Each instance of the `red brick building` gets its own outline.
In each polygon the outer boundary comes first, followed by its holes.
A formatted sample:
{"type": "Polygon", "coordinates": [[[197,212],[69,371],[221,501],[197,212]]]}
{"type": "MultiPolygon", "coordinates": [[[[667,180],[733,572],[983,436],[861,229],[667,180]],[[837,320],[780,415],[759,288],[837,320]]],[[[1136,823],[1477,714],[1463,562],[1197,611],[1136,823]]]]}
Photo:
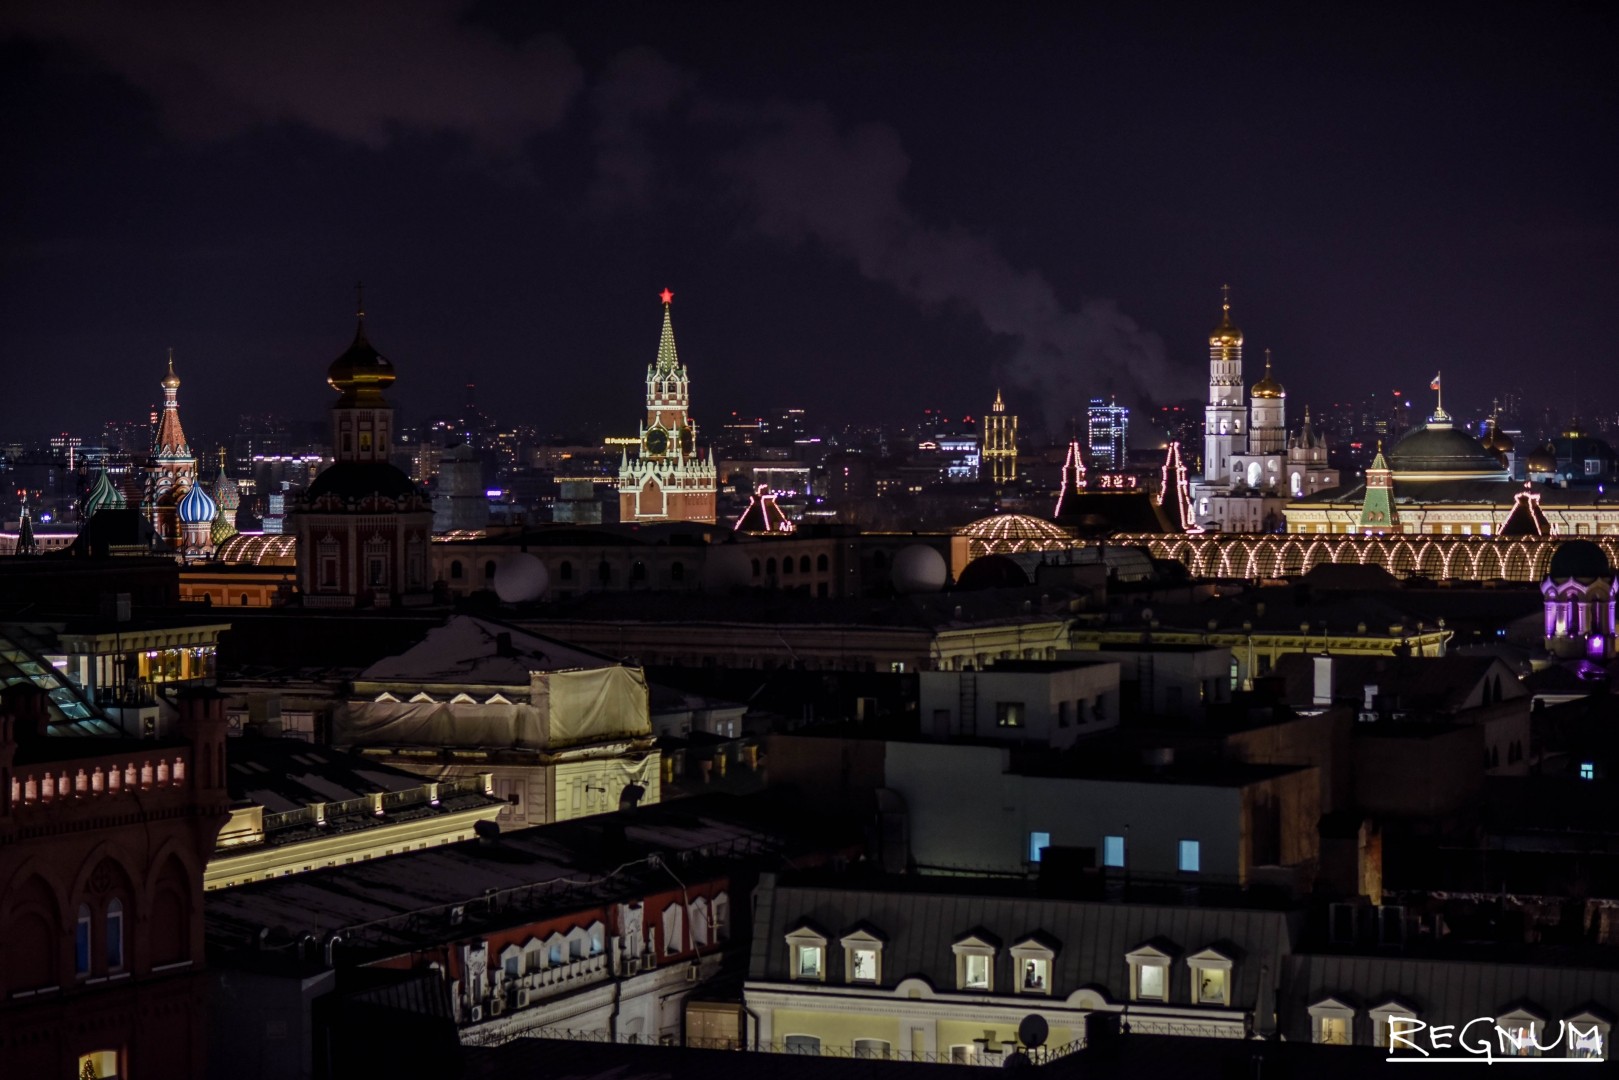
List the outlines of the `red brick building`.
{"type": "Polygon", "coordinates": [[[205,692],[181,698],[180,738],[143,740],[76,735],[50,723],[42,690],[21,682],[0,697],[0,1075],[11,1077],[185,1078],[203,1075],[204,1027],[202,873],[228,809],[224,775],[226,728],[221,699],[205,692]]]}

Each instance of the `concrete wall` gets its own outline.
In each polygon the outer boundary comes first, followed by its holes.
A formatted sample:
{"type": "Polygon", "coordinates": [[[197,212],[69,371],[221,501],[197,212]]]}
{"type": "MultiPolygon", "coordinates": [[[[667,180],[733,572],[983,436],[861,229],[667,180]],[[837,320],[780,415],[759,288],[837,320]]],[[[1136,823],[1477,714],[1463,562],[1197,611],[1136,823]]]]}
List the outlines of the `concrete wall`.
{"type": "Polygon", "coordinates": [[[1048,670],[933,671],[920,673],[920,713],[924,734],[940,739],[964,736],[1066,748],[1083,737],[1118,726],[1119,715],[1119,664],[1087,662],[1048,670]],[[1021,705],[1021,725],[1001,726],[1000,718],[1003,704],[1021,705]],[[970,715],[963,715],[963,680],[971,680],[973,708],[970,715]]]}
{"type": "Polygon", "coordinates": [[[1206,713],[1208,705],[1228,702],[1231,697],[1231,650],[1220,646],[1197,650],[1132,649],[1110,646],[1095,650],[1070,650],[1060,654],[1062,659],[1095,660],[1113,660],[1119,662],[1122,708],[1132,714],[1155,719],[1201,719],[1206,713]]]}
{"type": "Polygon", "coordinates": [[[1030,832],[1049,832],[1052,845],[1095,847],[1099,863],[1104,835],[1127,836],[1127,867],[1132,875],[1178,878],[1178,841],[1199,840],[1201,870],[1196,880],[1235,881],[1242,877],[1244,841],[1241,789],[1177,783],[1017,776],[1005,774],[1009,752],[999,748],[890,742],[887,753],[887,785],[904,797],[910,816],[913,857],[922,868],[1022,873],[1026,870],[1030,832]]]}

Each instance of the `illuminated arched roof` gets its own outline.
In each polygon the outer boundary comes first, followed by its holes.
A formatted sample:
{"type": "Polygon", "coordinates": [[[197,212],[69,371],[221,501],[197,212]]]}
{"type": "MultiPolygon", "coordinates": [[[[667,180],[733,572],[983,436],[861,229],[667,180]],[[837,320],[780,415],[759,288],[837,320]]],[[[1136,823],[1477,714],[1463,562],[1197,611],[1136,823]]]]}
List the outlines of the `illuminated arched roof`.
{"type": "Polygon", "coordinates": [[[958,534],[974,540],[1016,542],[1060,541],[1065,544],[1071,542],[1071,537],[1066,531],[1051,521],[1030,515],[1016,514],[998,514],[975,521],[958,530],[958,534]]]}
{"type": "Polygon", "coordinates": [[[296,553],[297,543],[295,534],[237,533],[219,545],[215,556],[218,561],[226,563],[277,566],[296,566],[296,553]]]}

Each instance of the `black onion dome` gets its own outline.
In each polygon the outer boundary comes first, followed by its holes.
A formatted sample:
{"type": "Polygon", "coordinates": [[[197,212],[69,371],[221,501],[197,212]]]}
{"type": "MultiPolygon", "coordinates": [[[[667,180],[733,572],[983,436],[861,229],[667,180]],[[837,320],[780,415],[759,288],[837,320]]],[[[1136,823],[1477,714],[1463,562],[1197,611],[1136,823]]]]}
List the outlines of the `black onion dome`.
{"type": "Polygon", "coordinates": [[[1400,440],[1388,453],[1387,461],[1397,481],[1404,474],[1449,474],[1461,476],[1502,476],[1504,469],[1501,459],[1477,439],[1463,431],[1454,428],[1429,426],[1413,431],[1400,440]]]}
{"type": "Polygon", "coordinates": [[[328,370],[328,383],[342,395],[340,405],[382,404],[382,392],[395,381],[396,377],[392,363],[375,349],[366,338],[362,315],[353,344],[331,364],[328,370]]]}
{"type": "Polygon", "coordinates": [[[308,489],[305,496],[306,501],[313,502],[325,496],[334,495],[345,501],[360,499],[375,495],[396,500],[420,495],[419,489],[407,475],[395,466],[382,462],[337,462],[321,472],[308,489]]]}
{"type": "Polygon", "coordinates": [[[1611,577],[1613,573],[1606,552],[1597,544],[1589,540],[1575,539],[1561,543],[1553,555],[1548,571],[1548,577],[1557,580],[1579,579],[1584,580],[1611,577]]]}

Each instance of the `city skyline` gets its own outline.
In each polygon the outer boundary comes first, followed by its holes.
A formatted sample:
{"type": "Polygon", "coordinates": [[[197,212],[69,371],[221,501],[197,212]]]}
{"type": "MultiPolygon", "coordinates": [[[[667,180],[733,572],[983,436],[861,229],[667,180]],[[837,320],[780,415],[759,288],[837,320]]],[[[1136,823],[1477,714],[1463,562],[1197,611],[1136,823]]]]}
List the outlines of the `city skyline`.
{"type": "Polygon", "coordinates": [[[196,413],[234,417],[250,384],[258,411],[315,416],[325,406],[314,374],[342,348],[350,283],[367,279],[376,334],[410,377],[400,407],[418,416],[470,380],[542,428],[611,420],[647,360],[641,297],[667,285],[680,291],[692,370],[726,407],[756,412],[789,395],[824,416],[835,402],[865,420],[927,384],[947,410],[979,413],[998,385],[1028,423],[1057,429],[1093,395],[1114,393],[1136,408],[1197,397],[1200,344],[1227,281],[1239,319],[1299,399],[1325,402],[1401,385],[1414,390],[1435,366],[1480,400],[1523,380],[1525,356],[1557,356],[1570,389],[1543,388],[1571,408],[1605,364],[1618,228],[1603,193],[1614,171],[1612,90],[1600,72],[1612,14],[1506,6],[1457,22],[1430,12],[1182,12],[1166,34],[1160,8],[1133,13],[1029,11],[987,30],[946,12],[919,28],[896,14],[857,19],[839,12],[794,39],[754,35],[733,10],[634,9],[622,20],[494,5],[429,4],[379,26],[347,10],[287,18],[266,31],[251,15],[168,4],[128,24],[23,4],[0,18],[9,104],[0,123],[29,166],[9,178],[15,217],[5,270],[5,348],[19,361],[79,374],[71,397],[46,379],[19,386],[0,415],[6,431],[51,410],[69,430],[138,411],[152,395],[148,370],[174,345],[196,413]],[[356,94],[341,67],[365,45],[367,89],[356,94]],[[858,374],[865,392],[849,401],[839,388],[858,374]]]}

